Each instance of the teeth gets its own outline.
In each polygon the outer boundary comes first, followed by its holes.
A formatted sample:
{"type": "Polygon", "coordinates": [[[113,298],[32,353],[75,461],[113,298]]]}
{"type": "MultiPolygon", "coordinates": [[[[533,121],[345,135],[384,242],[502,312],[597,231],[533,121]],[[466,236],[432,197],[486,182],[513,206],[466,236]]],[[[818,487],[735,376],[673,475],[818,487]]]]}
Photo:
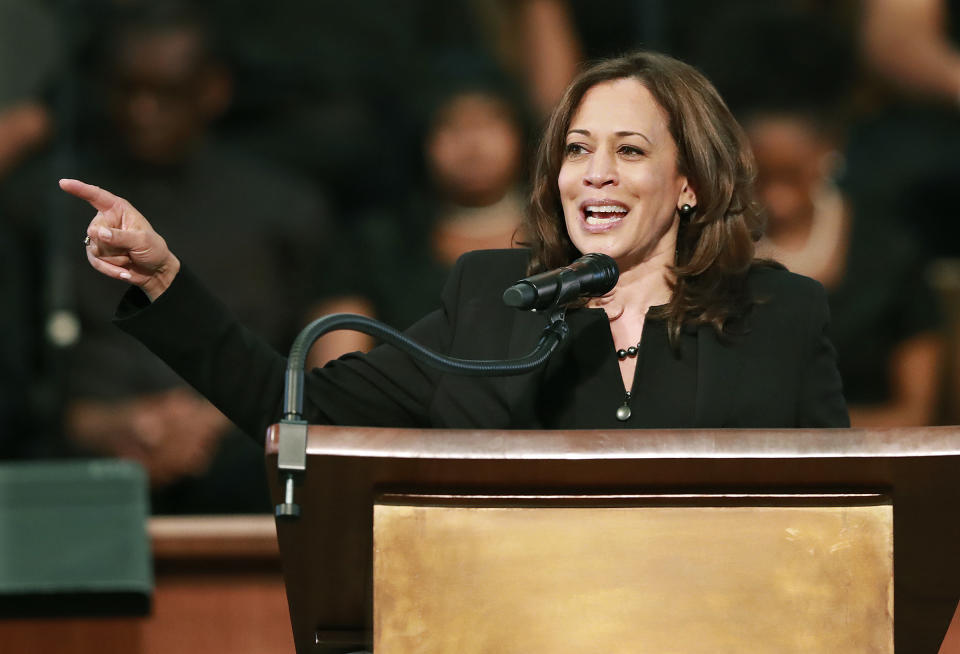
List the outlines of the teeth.
{"type": "Polygon", "coordinates": [[[620,206],[612,205],[592,205],[585,207],[586,211],[593,213],[627,213],[626,209],[620,206]]]}
{"type": "Polygon", "coordinates": [[[589,225],[600,225],[609,224],[613,223],[618,222],[622,219],[620,216],[607,218],[602,218],[590,215],[586,217],[586,223],[589,225]]]}

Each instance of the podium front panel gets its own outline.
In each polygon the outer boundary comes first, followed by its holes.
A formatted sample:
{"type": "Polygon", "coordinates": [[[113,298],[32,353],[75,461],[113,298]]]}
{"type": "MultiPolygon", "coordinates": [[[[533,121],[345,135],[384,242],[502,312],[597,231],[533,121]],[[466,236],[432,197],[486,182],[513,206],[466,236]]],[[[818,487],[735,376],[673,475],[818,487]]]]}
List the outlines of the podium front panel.
{"type": "MultiPolygon", "coordinates": [[[[374,506],[374,651],[378,654],[484,654],[518,652],[582,653],[596,651],[638,654],[776,651],[780,654],[833,654],[837,652],[893,653],[893,598],[892,505],[878,496],[839,496],[744,497],[686,496],[681,507],[670,497],[619,497],[612,506],[584,506],[586,498],[479,498],[394,495],[374,506]]],[[[603,498],[592,498],[591,504],[604,504],[603,498]]]]}

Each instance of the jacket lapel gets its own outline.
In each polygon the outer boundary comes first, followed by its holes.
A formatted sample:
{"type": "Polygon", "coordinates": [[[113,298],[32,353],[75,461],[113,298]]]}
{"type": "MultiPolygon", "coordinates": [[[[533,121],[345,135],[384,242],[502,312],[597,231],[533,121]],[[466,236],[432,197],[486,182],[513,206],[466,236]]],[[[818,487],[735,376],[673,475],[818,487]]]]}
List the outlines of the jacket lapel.
{"type": "Polygon", "coordinates": [[[708,325],[699,325],[697,335],[698,340],[697,361],[697,391],[694,426],[698,428],[726,426],[726,419],[734,408],[742,361],[736,354],[735,347],[729,343],[721,343],[713,328],[708,325]]]}

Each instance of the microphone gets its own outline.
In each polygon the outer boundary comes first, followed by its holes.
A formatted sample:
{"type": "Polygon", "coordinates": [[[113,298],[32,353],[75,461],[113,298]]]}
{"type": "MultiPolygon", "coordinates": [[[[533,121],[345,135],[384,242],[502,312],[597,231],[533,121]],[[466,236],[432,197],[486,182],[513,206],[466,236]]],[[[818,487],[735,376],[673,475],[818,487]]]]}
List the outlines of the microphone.
{"type": "Polygon", "coordinates": [[[540,310],[552,308],[567,304],[582,297],[593,297],[600,296],[610,291],[615,285],[619,276],[619,269],[613,258],[599,253],[590,253],[579,258],[567,266],[521,279],[504,292],[503,301],[508,306],[523,310],[540,310]]]}

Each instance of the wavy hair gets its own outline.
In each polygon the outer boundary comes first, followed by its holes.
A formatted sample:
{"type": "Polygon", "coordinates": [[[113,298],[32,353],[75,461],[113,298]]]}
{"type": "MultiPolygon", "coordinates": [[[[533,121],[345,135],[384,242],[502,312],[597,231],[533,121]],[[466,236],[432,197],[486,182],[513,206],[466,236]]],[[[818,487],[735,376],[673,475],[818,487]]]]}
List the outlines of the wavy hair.
{"type": "Polygon", "coordinates": [[[529,274],[563,266],[580,255],[565,229],[557,178],[564,159],[565,138],[572,119],[586,92],[597,84],[622,79],[635,79],[647,88],[668,117],[669,129],[678,149],[677,172],[686,176],[698,200],[692,217],[680,220],[670,302],[658,311],[658,317],[667,320],[671,342],[676,345],[683,326],[710,324],[720,336],[726,334],[730,320],[745,314],[751,303],[746,286],[746,276],[754,260],[754,243],[762,234],[762,221],[753,197],[755,166],[745,134],[712,84],[692,66],[665,55],[649,52],[640,52],[605,61],[587,68],[570,84],[550,118],[536,155],[530,210],[520,230],[520,243],[531,249],[529,274]]]}

